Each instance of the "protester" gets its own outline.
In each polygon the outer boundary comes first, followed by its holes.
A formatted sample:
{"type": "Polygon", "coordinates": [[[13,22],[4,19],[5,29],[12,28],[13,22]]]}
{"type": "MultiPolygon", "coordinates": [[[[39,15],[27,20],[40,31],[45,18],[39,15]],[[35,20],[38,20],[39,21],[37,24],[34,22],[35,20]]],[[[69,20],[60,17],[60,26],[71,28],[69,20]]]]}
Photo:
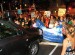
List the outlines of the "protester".
{"type": "Polygon", "coordinates": [[[26,28],[28,25],[28,20],[25,16],[24,18],[24,27],[26,28]]]}
{"type": "Polygon", "coordinates": [[[55,27],[59,26],[59,24],[58,20],[56,20],[54,26],[55,27]]]}
{"type": "Polygon", "coordinates": [[[53,15],[52,17],[51,15],[49,23],[49,28],[53,28],[55,24],[55,20],[56,21],[53,15]]]}
{"type": "Polygon", "coordinates": [[[28,27],[31,28],[32,26],[32,22],[31,18],[29,18],[28,23],[28,27]]]}
{"type": "Polygon", "coordinates": [[[68,24],[73,25],[73,18],[71,16],[70,19],[68,23],[68,24]]]}
{"type": "Polygon", "coordinates": [[[64,17],[62,16],[60,16],[59,20],[59,24],[62,25],[66,24],[65,23],[64,17]]]}
{"type": "Polygon", "coordinates": [[[45,14],[45,25],[48,29],[49,25],[49,19],[45,14]]]}
{"type": "MultiPolygon", "coordinates": [[[[66,26],[64,35],[66,35],[66,37],[63,41],[63,45],[61,55],[73,55],[74,54],[75,55],[74,51],[75,45],[74,35],[75,33],[75,28],[71,25],[66,24],[68,25],[66,26]]],[[[63,33],[63,32],[62,31],[62,33],[63,33]]]]}
{"type": "Polygon", "coordinates": [[[75,15],[73,18],[73,25],[75,28],[75,15]]]}
{"type": "Polygon", "coordinates": [[[21,26],[23,26],[24,25],[24,21],[23,14],[20,14],[18,20],[21,26]]]}

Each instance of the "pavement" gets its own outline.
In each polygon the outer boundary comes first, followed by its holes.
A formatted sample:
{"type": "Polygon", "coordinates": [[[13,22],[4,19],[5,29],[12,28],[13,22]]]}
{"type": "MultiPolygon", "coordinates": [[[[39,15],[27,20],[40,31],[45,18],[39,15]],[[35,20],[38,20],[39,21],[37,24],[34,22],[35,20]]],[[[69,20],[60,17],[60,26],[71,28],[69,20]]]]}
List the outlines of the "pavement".
{"type": "Polygon", "coordinates": [[[61,53],[62,47],[62,43],[55,43],[46,41],[44,42],[38,43],[40,44],[40,48],[38,54],[36,55],[60,55],[61,53]]]}

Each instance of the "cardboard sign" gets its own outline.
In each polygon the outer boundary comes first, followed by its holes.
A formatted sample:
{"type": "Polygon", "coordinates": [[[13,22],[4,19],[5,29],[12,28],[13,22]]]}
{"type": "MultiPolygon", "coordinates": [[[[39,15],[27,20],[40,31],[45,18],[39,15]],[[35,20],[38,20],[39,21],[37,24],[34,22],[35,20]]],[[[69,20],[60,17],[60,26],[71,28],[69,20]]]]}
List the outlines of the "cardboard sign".
{"type": "Polygon", "coordinates": [[[66,9],[64,8],[59,8],[58,12],[58,16],[62,16],[66,13],[66,9]]]}
{"type": "Polygon", "coordinates": [[[49,11],[45,11],[44,14],[45,15],[48,17],[50,17],[51,12],[49,11]]]}

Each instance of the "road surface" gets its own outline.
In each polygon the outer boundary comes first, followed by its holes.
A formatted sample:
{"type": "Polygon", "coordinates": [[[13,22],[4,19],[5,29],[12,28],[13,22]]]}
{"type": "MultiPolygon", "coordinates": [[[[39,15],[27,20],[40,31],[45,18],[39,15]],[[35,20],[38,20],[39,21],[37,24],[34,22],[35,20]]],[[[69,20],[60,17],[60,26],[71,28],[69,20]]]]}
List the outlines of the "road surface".
{"type": "Polygon", "coordinates": [[[62,44],[61,43],[57,43],[47,42],[40,42],[42,43],[38,43],[40,44],[40,48],[38,54],[36,55],[60,55],[61,53],[62,48],[62,44]]]}

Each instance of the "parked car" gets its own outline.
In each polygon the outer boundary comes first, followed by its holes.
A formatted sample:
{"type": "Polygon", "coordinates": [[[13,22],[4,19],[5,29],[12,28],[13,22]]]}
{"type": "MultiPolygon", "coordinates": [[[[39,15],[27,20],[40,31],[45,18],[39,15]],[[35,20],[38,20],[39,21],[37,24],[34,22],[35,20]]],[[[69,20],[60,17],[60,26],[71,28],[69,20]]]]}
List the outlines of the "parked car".
{"type": "Polygon", "coordinates": [[[25,53],[25,55],[36,55],[38,53],[39,49],[39,42],[41,42],[43,38],[42,36],[42,32],[40,35],[39,30],[38,28],[24,28],[12,22],[13,21],[0,20],[0,55],[23,55],[21,54],[25,53]]]}

